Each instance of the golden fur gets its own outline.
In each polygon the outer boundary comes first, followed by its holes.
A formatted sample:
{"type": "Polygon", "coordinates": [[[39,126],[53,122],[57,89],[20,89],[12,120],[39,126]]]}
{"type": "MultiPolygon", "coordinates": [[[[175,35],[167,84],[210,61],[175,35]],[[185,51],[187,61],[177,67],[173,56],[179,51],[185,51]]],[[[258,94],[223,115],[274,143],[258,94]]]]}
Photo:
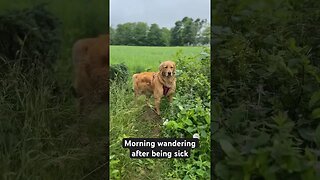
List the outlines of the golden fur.
{"type": "Polygon", "coordinates": [[[109,35],[100,35],[99,37],[93,38],[79,39],[73,46],[72,53],[72,57],[75,71],[74,84],[74,88],[79,101],[79,111],[82,112],[90,106],[101,103],[107,103],[108,85],[108,75],[109,43],[109,35]]]}
{"type": "Polygon", "coordinates": [[[169,102],[171,103],[176,89],[176,81],[175,74],[176,66],[174,62],[170,61],[166,61],[162,63],[161,63],[159,67],[159,72],[143,72],[138,74],[134,74],[133,77],[133,83],[135,95],[136,97],[139,95],[146,95],[147,97],[147,102],[148,106],[149,104],[148,100],[151,95],[153,95],[155,102],[155,110],[158,115],[160,115],[160,102],[162,97],[165,96],[169,98],[169,102]]]}

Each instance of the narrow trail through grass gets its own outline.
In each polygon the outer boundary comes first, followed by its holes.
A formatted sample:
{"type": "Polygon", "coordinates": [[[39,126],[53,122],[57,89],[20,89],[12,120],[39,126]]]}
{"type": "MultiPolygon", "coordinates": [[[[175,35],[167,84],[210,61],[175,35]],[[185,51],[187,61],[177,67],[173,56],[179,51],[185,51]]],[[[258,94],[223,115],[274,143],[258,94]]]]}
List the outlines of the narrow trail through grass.
{"type": "Polygon", "coordinates": [[[110,88],[110,161],[110,177],[118,177],[120,179],[128,179],[132,180],[139,179],[159,179],[167,167],[166,163],[167,159],[131,159],[130,157],[129,150],[122,148],[122,139],[129,137],[143,138],[160,137],[162,120],[152,109],[145,104],[144,97],[140,97],[135,103],[133,94],[130,82],[122,84],[112,84],[110,88]]]}

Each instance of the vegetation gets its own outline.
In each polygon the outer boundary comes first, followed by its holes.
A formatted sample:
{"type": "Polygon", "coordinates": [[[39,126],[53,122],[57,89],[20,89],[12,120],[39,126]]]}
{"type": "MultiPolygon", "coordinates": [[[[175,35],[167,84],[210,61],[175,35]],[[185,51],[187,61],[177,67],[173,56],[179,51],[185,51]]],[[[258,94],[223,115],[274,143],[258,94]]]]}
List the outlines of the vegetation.
{"type": "Polygon", "coordinates": [[[107,176],[106,140],[107,118],[104,107],[99,108],[86,117],[79,116],[76,109],[76,101],[70,89],[72,82],[71,48],[74,41],[81,37],[88,37],[103,33],[107,17],[102,9],[108,8],[108,3],[103,0],[88,5],[86,1],[66,1],[58,0],[33,8],[33,4],[37,4],[44,0],[16,1],[2,0],[0,4],[0,48],[0,60],[1,64],[0,83],[1,92],[0,99],[0,179],[86,179],[103,179],[107,176]],[[86,13],[82,13],[83,9],[86,9],[86,13]],[[94,16],[95,21],[91,21],[94,16]]]}
{"type": "Polygon", "coordinates": [[[320,148],[319,101],[320,80],[319,57],[319,22],[319,5],[318,1],[278,0],[243,1],[239,3],[231,0],[216,0],[212,9],[213,17],[212,39],[214,56],[213,67],[213,121],[212,125],[213,133],[213,170],[217,179],[306,179],[311,180],[320,178],[318,149],[320,148]]]}
{"type": "Polygon", "coordinates": [[[115,29],[110,26],[111,44],[113,45],[150,46],[170,46],[201,45],[205,45],[209,44],[210,36],[210,27],[206,20],[202,20],[198,19],[194,20],[188,17],[184,17],[181,21],[177,21],[174,27],[169,30],[169,29],[165,27],[161,28],[155,23],[149,27],[146,23],[142,22],[132,23],[130,22],[122,24],[117,25],[115,29]]]}
{"type": "MultiPolygon", "coordinates": [[[[37,59],[41,60],[40,64],[50,67],[54,63],[57,58],[57,54],[56,53],[59,47],[60,43],[60,39],[58,38],[60,21],[51,13],[46,10],[43,4],[34,7],[31,9],[27,9],[20,11],[17,10],[10,12],[4,16],[0,16],[0,39],[1,57],[5,57],[9,60],[14,61],[19,58],[23,57],[27,59],[37,59]]],[[[29,68],[33,63],[29,61],[25,61],[23,65],[25,68],[29,68]]]]}
{"type": "Polygon", "coordinates": [[[122,46],[115,46],[111,45],[110,48],[110,64],[118,64],[125,63],[129,69],[132,73],[146,71],[157,71],[160,63],[164,60],[169,60],[173,58],[177,51],[182,50],[185,55],[194,56],[198,54],[202,51],[202,47],[154,47],[122,46]]]}
{"type": "MultiPolygon", "coordinates": [[[[178,51],[174,48],[170,51],[175,51],[171,58],[176,61],[178,69],[177,72],[177,91],[171,109],[168,104],[168,101],[164,98],[161,104],[161,118],[154,113],[149,107],[146,106],[142,96],[135,104],[133,97],[131,77],[126,83],[117,83],[113,81],[110,88],[110,165],[110,178],[115,179],[210,179],[210,173],[210,82],[210,62],[209,49],[202,49],[202,51],[192,55],[188,53],[189,49],[185,51],[178,51]],[[192,151],[191,157],[187,159],[130,159],[128,150],[121,147],[122,139],[128,137],[185,137],[190,138],[196,133],[200,135],[200,147],[192,151]]],[[[136,60],[144,59],[148,54],[142,52],[153,52],[147,50],[155,47],[132,47],[136,52],[136,60]]],[[[155,63],[147,58],[142,69],[145,69],[155,63]]],[[[116,61],[111,58],[112,67],[117,67],[116,61]]],[[[129,61],[125,61],[124,64],[134,65],[129,61]]],[[[139,70],[129,66],[128,69],[139,70]]],[[[110,51],[113,54],[121,51],[110,51]]],[[[158,62],[154,70],[157,71],[158,62]]],[[[115,54],[114,57],[120,56],[115,54]]],[[[130,56],[129,52],[126,56],[130,56]]],[[[125,49],[128,47],[121,47],[125,49]]]]}

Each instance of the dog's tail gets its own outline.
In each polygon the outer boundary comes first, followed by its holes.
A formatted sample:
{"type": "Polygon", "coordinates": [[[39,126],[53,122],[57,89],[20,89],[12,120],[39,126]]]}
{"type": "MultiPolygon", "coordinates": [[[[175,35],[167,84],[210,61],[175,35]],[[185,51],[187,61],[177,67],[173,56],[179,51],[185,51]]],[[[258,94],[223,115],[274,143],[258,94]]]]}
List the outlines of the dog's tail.
{"type": "Polygon", "coordinates": [[[137,75],[139,74],[133,74],[132,79],[135,80],[137,75]]]}

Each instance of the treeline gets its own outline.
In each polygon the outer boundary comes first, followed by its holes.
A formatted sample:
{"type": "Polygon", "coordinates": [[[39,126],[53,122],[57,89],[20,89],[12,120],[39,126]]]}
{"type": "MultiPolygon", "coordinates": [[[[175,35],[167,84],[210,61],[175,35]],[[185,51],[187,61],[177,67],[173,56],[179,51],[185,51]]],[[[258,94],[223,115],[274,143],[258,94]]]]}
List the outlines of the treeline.
{"type": "Polygon", "coordinates": [[[202,20],[198,18],[194,20],[188,17],[184,17],[181,21],[176,21],[174,27],[170,29],[166,28],[167,27],[160,28],[158,24],[155,23],[148,26],[148,24],[143,22],[137,22],[133,23],[131,22],[120,24],[115,28],[110,27],[110,32],[111,38],[110,40],[112,45],[121,45],[144,46],[188,46],[205,45],[209,44],[210,38],[210,26],[206,19],[202,20]]]}

